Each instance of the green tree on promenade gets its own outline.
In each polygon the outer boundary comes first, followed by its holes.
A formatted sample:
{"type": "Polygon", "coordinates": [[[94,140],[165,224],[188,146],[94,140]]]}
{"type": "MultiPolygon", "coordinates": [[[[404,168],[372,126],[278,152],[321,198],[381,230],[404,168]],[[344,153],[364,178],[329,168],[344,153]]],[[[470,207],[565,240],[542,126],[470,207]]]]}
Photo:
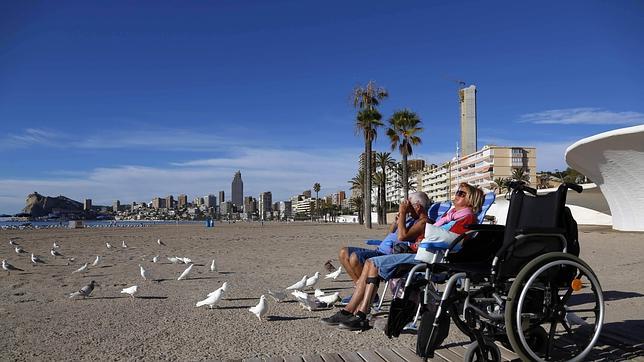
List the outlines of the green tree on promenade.
{"type": "Polygon", "coordinates": [[[408,156],[412,155],[413,151],[412,145],[419,145],[421,140],[418,134],[424,130],[421,126],[421,121],[417,114],[409,110],[405,109],[400,111],[395,112],[389,120],[390,126],[386,133],[390,138],[392,151],[398,147],[402,157],[402,171],[403,191],[405,199],[408,198],[409,190],[408,161],[407,163],[408,156]]]}
{"type": "Polygon", "coordinates": [[[316,195],[316,216],[319,220],[319,197],[318,195],[321,188],[320,184],[316,182],[313,186],[313,190],[315,191],[316,195]]]}
{"type": "MultiPolygon", "coordinates": [[[[358,218],[359,224],[363,225],[364,221],[363,216],[364,204],[363,195],[358,195],[360,196],[355,196],[350,199],[350,205],[355,209],[357,209],[358,213],[358,218]]],[[[352,179],[348,181],[350,185],[350,190],[356,190],[360,191],[364,190],[364,170],[360,169],[356,175],[352,179]]]]}
{"type": "Polygon", "coordinates": [[[363,135],[365,146],[363,165],[365,181],[363,187],[363,196],[365,216],[365,224],[367,228],[372,229],[371,218],[371,187],[372,179],[371,168],[372,162],[371,158],[372,148],[372,142],[377,138],[377,127],[384,125],[381,121],[382,117],[377,108],[381,101],[388,97],[388,92],[383,87],[378,87],[374,81],[369,81],[365,87],[357,86],[352,93],[352,102],[354,107],[359,110],[356,120],[356,132],[363,135]]]}

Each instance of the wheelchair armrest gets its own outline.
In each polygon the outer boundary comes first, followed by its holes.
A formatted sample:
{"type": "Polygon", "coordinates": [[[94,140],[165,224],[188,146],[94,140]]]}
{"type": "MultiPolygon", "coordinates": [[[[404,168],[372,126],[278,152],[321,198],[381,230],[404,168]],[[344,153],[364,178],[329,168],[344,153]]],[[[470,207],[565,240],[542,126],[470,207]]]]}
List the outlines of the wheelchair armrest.
{"type": "Polygon", "coordinates": [[[370,240],[365,240],[365,244],[369,245],[373,245],[377,246],[381,244],[382,240],[368,239],[370,240]]]}
{"type": "Polygon", "coordinates": [[[556,228],[536,227],[527,227],[529,228],[524,228],[516,230],[517,234],[529,235],[530,234],[565,234],[565,229],[561,228],[556,228]]]}
{"type": "Polygon", "coordinates": [[[465,227],[472,231],[485,231],[502,232],[505,230],[505,226],[503,225],[489,224],[469,224],[465,226],[465,227]]]}

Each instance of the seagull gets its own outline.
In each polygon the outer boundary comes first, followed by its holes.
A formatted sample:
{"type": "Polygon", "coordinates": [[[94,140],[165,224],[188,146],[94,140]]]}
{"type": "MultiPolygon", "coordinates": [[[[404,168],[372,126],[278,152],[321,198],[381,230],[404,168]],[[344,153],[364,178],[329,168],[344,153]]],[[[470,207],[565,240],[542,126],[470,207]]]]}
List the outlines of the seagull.
{"type": "Polygon", "coordinates": [[[196,307],[201,307],[199,306],[207,305],[212,309],[215,304],[220,300],[223,294],[224,290],[220,288],[220,289],[217,290],[209,294],[207,298],[203,300],[196,303],[196,307]]]}
{"type": "Polygon", "coordinates": [[[134,294],[137,292],[138,288],[138,286],[136,285],[130,287],[122,289],[121,292],[121,293],[125,294],[129,294],[132,298],[134,298],[134,294]]]}
{"type": "Polygon", "coordinates": [[[71,293],[69,296],[70,299],[75,297],[77,296],[81,296],[84,298],[88,297],[90,295],[97,284],[92,280],[89,284],[84,286],[79,290],[76,292],[71,293]]]}
{"type": "Polygon", "coordinates": [[[32,253],[31,254],[31,259],[32,263],[36,264],[39,263],[45,263],[41,258],[37,256],[32,253]]]}
{"type": "Polygon", "coordinates": [[[166,245],[165,243],[160,240],[162,239],[158,239],[157,241],[158,245],[162,246],[166,246],[166,245]]]}
{"type": "Polygon", "coordinates": [[[180,259],[176,257],[167,257],[167,258],[171,263],[176,264],[180,261],[180,259]]]}
{"type": "Polygon", "coordinates": [[[124,240],[122,240],[122,248],[127,248],[128,247],[124,240]]]}
{"type": "Polygon", "coordinates": [[[226,292],[228,288],[228,283],[226,282],[224,282],[222,286],[214,291],[208,294],[209,297],[219,292],[226,292]]]}
{"type": "Polygon", "coordinates": [[[300,290],[296,290],[291,293],[305,310],[311,311],[317,308],[314,297],[308,295],[307,293],[299,291],[300,290]]]}
{"type": "Polygon", "coordinates": [[[97,266],[101,260],[101,257],[97,255],[96,258],[92,264],[92,266],[97,266]]]}
{"type": "Polygon", "coordinates": [[[255,314],[261,322],[261,318],[267,313],[268,309],[268,304],[264,295],[261,295],[259,302],[255,307],[249,308],[249,311],[255,314]]]}
{"type": "Polygon", "coordinates": [[[325,278],[326,279],[331,279],[336,280],[336,279],[341,273],[342,269],[341,265],[337,270],[333,272],[326,275],[325,278]]]}
{"type": "Polygon", "coordinates": [[[308,277],[306,274],[300,281],[284,289],[289,290],[299,290],[306,286],[306,282],[308,277]]]}
{"type": "Polygon", "coordinates": [[[325,294],[322,290],[318,289],[315,289],[314,294],[315,298],[316,297],[324,296],[325,294]]]}
{"type": "Polygon", "coordinates": [[[86,263],[78,269],[73,272],[72,273],[72,274],[82,272],[86,270],[88,266],[88,263],[86,263]]]}
{"type": "Polygon", "coordinates": [[[284,301],[287,297],[287,296],[286,292],[282,290],[280,291],[272,291],[269,289],[268,288],[268,293],[276,302],[280,302],[284,301]]]}
{"type": "Polygon", "coordinates": [[[108,242],[106,242],[106,247],[109,249],[113,248],[112,247],[112,245],[108,242]]]}
{"type": "Polygon", "coordinates": [[[148,280],[149,276],[149,272],[142,267],[140,263],[139,265],[140,269],[140,274],[142,278],[146,281],[148,280]]]}
{"type": "Polygon", "coordinates": [[[193,266],[193,264],[190,264],[183,272],[179,277],[177,280],[181,280],[185,278],[190,272],[193,266]]]}
{"type": "Polygon", "coordinates": [[[50,251],[50,254],[56,258],[58,256],[64,256],[56,250],[52,248],[50,251]]]}
{"type": "Polygon", "coordinates": [[[9,273],[7,274],[10,275],[10,271],[25,271],[12,265],[5,260],[3,258],[2,263],[2,268],[9,273]]]}
{"type": "Polygon", "coordinates": [[[312,287],[318,282],[320,274],[319,272],[316,272],[314,275],[306,280],[306,287],[312,287]]]}
{"type": "Polygon", "coordinates": [[[210,270],[212,272],[218,271],[217,270],[215,263],[215,260],[213,259],[211,263],[210,270]]]}
{"type": "Polygon", "coordinates": [[[53,248],[59,248],[60,247],[56,242],[55,240],[53,243],[53,248]]]}
{"type": "Polygon", "coordinates": [[[157,263],[159,260],[159,256],[157,255],[158,256],[154,256],[152,260],[153,263],[157,263]]]}
{"type": "Polygon", "coordinates": [[[339,292],[335,292],[335,293],[327,295],[317,297],[317,300],[323,303],[326,303],[327,306],[331,306],[341,299],[339,296],[339,292]]]}
{"type": "Polygon", "coordinates": [[[27,253],[26,252],[22,247],[18,246],[15,247],[15,252],[19,254],[23,253],[27,253]]]}

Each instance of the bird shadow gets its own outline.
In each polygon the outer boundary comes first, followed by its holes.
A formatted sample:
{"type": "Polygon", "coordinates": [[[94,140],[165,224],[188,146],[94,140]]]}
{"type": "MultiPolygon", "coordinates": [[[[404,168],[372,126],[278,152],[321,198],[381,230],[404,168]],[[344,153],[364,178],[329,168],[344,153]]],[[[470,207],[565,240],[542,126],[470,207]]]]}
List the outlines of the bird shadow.
{"type": "Polygon", "coordinates": [[[326,288],[317,288],[320,289],[322,291],[336,291],[340,289],[341,288],[333,287],[330,287],[326,288]]]}
{"type": "Polygon", "coordinates": [[[168,299],[168,297],[166,296],[138,296],[137,299],[142,299],[159,300],[168,299]]]}
{"type": "Polygon", "coordinates": [[[105,274],[89,274],[85,276],[89,277],[103,277],[107,275],[105,274]]]}
{"type": "Polygon", "coordinates": [[[95,297],[79,299],[80,300],[105,300],[120,299],[129,298],[131,297],[123,296],[104,296],[102,297],[95,297]]]}
{"type": "Polygon", "coordinates": [[[277,316],[271,315],[273,316],[267,316],[267,321],[286,321],[299,320],[316,318],[318,317],[295,317],[281,316],[277,316]]]}
{"type": "Polygon", "coordinates": [[[226,271],[218,271],[219,274],[227,275],[229,274],[233,274],[236,272],[226,271]]]}
{"type": "Polygon", "coordinates": [[[224,310],[229,309],[248,309],[254,306],[221,306],[216,308],[216,309],[220,309],[224,310]]]}
{"type": "Polygon", "coordinates": [[[114,266],[111,265],[104,265],[102,266],[98,267],[100,268],[110,268],[114,266]]]}
{"type": "Polygon", "coordinates": [[[249,297],[245,298],[225,298],[225,300],[234,301],[251,300],[256,300],[259,298],[255,297],[249,297]]]}
{"type": "Polygon", "coordinates": [[[184,280],[205,280],[216,279],[216,277],[195,277],[191,278],[187,278],[184,280]]]}
{"type": "Polygon", "coordinates": [[[352,280],[350,279],[343,279],[341,280],[334,280],[334,282],[339,282],[337,283],[342,282],[352,282],[352,280]]]}

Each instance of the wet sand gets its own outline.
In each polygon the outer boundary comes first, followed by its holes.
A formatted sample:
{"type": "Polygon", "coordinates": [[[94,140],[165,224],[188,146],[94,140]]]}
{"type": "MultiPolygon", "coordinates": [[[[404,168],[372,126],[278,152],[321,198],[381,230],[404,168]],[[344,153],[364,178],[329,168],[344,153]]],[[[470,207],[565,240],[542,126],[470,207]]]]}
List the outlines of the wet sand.
{"type": "MultiPolygon", "coordinates": [[[[291,300],[278,304],[270,298],[267,319],[260,322],[248,309],[256,304],[267,289],[281,289],[317,271],[324,275],[323,263],[328,259],[336,260],[338,247],[350,245],[361,246],[365,239],[379,238],[386,233],[384,226],[368,230],[358,225],[312,224],[221,224],[209,230],[200,225],[168,225],[131,229],[0,230],[0,257],[25,270],[0,276],[0,345],[3,360],[31,360],[96,359],[100,360],[147,359],[226,359],[313,354],[327,352],[370,350],[385,347],[415,347],[415,335],[404,335],[396,339],[389,339],[377,328],[360,333],[344,331],[321,324],[319,318],[331,315],[336,309],[308,312],[291,300]],[[196,308],[195,303],[220,286],[226,280],[230,286],[216,309],[196,308]],[[25,249],[43,257],[48,264],[32,266],[28,254],[17,255],[7,241],[12,237],[21,237],[18,241],[25,249]],[[187,256],[196,264],[187,280],[175,280],[187,266],[168,262],[167,256],[187,256]],[[66,297],[92,279],[100,284],[90,298],[74,300],[66,297]],[[98,254],[104,258],[100,264],[84,273],[71,273],[86,262],[91,263],[98,254]],[[119,291],[131,285],[139,285],[138,298],[132,299],[119,291]],[[55,240],[61,245],[60,252],[66,257],[54,259],[48,252],[55,240]],[[142,281],[137,264],[142,264],[156,281],[142,281]],[[216,259],[218,272],[209,272],[211,259],[216,259]],[[150,262],[154,255],[161,255],[160,263],[150,262]],[[168,246],[157,246],[156,239],[161,238],[168,246]],[[120,248],[121,240],[125,240],[129,248],[120,248]],[[107,250],[105,242],[109,242],[115,247],[107,250]]],[[[606,329],[626,326],[644,340],[642,309],[644,298],[644,234],[615,232],[605,227],[580,227],[582,258],[589,263],[601,281],[607,302],[606,329]]],[[[327,292],[339,291],[343,295],[349,294],[352,284],[344,273],[337,281],[321,280],[316,286],[327,292]]],[[[453,327],[448,341],[460,341],[466,338],[453,327]]]]}

